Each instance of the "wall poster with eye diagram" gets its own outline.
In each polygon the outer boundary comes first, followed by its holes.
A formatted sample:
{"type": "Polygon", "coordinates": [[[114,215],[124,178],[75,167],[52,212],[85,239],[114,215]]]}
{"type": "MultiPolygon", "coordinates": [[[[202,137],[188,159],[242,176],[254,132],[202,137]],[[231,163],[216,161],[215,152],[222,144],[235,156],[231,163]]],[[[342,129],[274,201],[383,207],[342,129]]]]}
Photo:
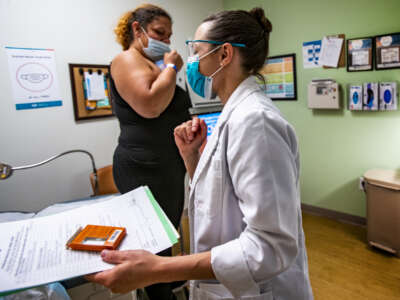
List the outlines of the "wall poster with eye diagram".
{"type": "Polygon", "coordinates": [[[7,53],[9,69],[16,110],[42,108],[47,107],[62,106],[62,101],[56,71],[55,54],[53,49],[24,48],[10,47],[4,47],[7,53]]]}

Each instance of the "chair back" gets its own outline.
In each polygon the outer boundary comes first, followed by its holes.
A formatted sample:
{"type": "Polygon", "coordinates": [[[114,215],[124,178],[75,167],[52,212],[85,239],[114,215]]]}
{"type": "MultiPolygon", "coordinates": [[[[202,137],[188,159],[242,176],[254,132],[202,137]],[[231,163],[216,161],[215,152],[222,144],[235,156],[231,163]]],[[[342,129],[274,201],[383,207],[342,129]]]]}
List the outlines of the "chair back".
{"type": "Polygon", "coordinates": [[[97,192],[95,189],[95,182],[94,173],[90,173],[90,180],[92,187],[94,195],[96,196],[108,194],[114,194],[119,192],[116,186],[113,178],[112,165],[108,165],[97,170],[97,192]]]}

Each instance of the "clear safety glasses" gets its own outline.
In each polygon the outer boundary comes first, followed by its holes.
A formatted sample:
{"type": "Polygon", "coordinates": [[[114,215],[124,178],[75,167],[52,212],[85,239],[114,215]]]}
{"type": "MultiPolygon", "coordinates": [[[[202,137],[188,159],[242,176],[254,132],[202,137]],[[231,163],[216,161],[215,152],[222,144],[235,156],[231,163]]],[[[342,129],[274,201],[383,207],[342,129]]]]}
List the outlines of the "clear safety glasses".
{"type": "MultiPolygon", "coordinates": [[[[189,57],[193,56],[197,54],[197,50],[196,43],[209,43],[215,45],[223,45],[224,43],[228,43],[230,42],[226,42],[207,40],[187,40],[186,43],[188,49],[188,53],[189,57]]],[[[237,47],[246,47],[246,45],[241,43],[230,43],[232,46],[237,47]]]]}

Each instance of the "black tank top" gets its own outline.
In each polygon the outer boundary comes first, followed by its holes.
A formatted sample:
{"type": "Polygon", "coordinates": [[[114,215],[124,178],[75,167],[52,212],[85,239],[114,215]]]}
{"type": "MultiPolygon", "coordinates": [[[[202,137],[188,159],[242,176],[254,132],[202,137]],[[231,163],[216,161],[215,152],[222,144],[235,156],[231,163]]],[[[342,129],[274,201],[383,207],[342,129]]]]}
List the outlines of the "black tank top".
{"type": "Polygon", "coordinates": [[[119,95],[112,77],[110,75],[110,88],[111,98],[113,102],[114,112],[119,121],[121,131],[118,143],[125,148],[141,148],[154,154],[163,160],[174,158],[180,158],[174,139],[173,132],[174,128],[184,122],[190,119],[188,110],[191,105],[190,99],[187,93],[180,87],[176,86],[174,95],[172,100],[166,109],[156,118],[145,118],[141,116],[119,95]]]}

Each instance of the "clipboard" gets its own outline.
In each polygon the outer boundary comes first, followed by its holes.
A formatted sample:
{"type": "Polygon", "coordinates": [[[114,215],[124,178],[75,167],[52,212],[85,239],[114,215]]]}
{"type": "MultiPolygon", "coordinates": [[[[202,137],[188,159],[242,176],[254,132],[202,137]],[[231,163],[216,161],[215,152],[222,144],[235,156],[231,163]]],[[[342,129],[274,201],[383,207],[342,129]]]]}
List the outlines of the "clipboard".
{"type": "MultiPolygon", "coordinates": [[[[325,36],[329,39],[330,38],[342,38],[343,40],[342,46],[341,48],[341,52],[340,54],[337,68],[340,68],[345,67],[345,34],[338,34],[336,35],[331,35],[325,36]]],[[[323,66],[324,69],[336,69],[335,67],[323,66]]]]}

